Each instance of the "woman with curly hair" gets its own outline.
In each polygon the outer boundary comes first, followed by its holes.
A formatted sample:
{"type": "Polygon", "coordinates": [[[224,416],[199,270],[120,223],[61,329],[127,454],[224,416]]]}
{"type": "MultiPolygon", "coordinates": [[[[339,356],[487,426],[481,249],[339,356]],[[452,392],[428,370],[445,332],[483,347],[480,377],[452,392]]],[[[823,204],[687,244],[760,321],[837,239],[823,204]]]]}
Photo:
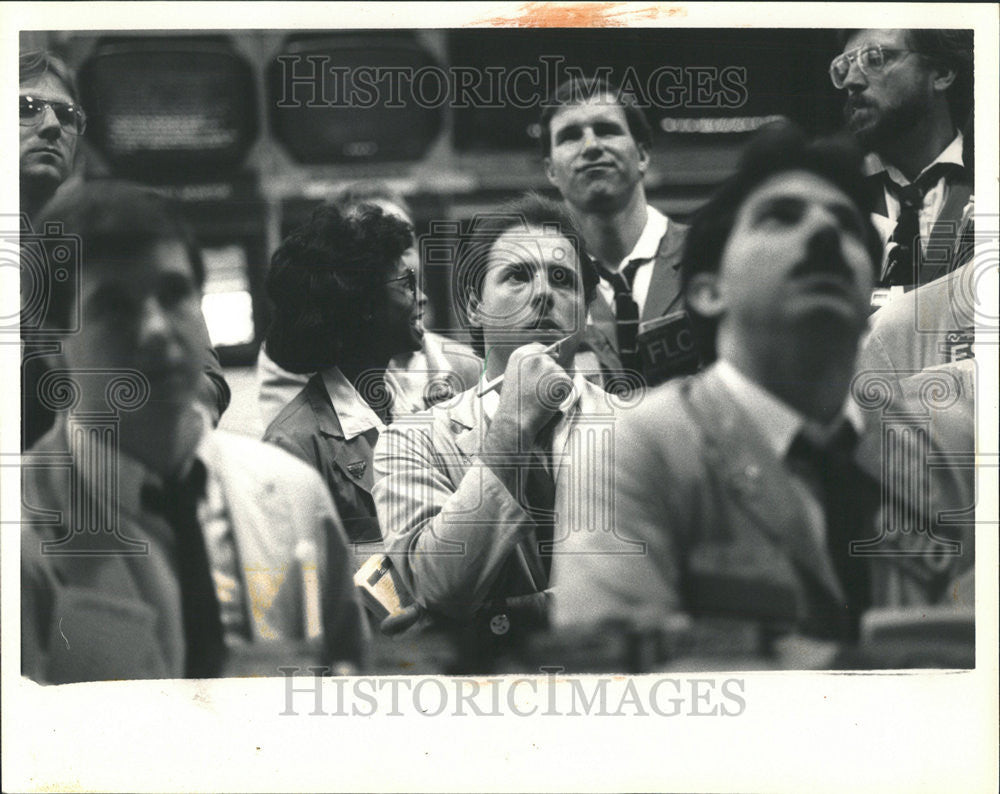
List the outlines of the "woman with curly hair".
{"type": "Polygon", "coordinates": [[[420,349],[423,334],[422,301],[414,271],[402,257],[412,244],[411,226],[371,204],[347,214],[331,204],[319,207],[308,222],[283,241],[272,257],[266,288],[276,311],[265,342],[267,354],[281,367],[293,373],[313,375],[302,390],[268,426],[264,438],[312,464],[322,474],[333,497],[350,540],[380,548],[381,536],[370,491],[373,485],[372,454],[378,436],[392,418],[392,376],[385,371],[392,357],[420,349]]]}

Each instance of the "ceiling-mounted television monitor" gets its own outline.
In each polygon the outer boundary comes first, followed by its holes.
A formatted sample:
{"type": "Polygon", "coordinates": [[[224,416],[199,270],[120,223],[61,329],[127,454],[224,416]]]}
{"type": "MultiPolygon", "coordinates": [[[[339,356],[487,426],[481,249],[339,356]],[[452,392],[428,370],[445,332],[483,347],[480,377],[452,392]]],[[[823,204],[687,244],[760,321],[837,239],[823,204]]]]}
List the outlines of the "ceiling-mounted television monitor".
{"type": "Polygon", "coordinates": [[[604,76],[628,91],[645,112],[656,140],[667,142],[675,134],[704,136],[709,139],[732,134],[743,135],[778,117],[789,117],[815,133],[829,132],[840,124],[840,98],[830,85],[826,70],[836,44],[832,30],[804,30],[657,28],[519,30],[482,28],[451,31],[447,40],[451,70],[469,75],[466,95],[476,100],[457,104],[454,115],[454,146],[461,153],[520,151],[539,152],[541,109],[560,83],[573,76],[604,76]]]}
{"type": "Polygon", "coordinates": [[[349,34],[297,34],[289,37],[268,67],[269,104],[274,135],[294,161],[310,165],[367,162],[415,161],[423,157],[439,135],[449,89],[446,73],[411,31],[375,32],[368,35],[356,32],[349,34]]]}
{"type": "Polygon", "coordinates": [[[88,138],[104,156],[115,173],[147,181],[156,180],[220,178],[239,169],[258,133],[256,95],[252,68],[224,37],[173,36],[169,37],[117,37],[101,39],[79,71],[81,98],[88,116],[88,138]]]}

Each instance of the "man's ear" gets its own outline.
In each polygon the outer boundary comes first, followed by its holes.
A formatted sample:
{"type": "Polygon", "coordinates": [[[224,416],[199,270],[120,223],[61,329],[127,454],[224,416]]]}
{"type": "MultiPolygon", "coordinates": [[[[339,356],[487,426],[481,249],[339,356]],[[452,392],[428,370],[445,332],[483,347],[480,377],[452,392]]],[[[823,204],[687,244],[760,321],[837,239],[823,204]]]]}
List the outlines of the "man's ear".
{"type": "Polygon", "coordinates": [[[469,289],[466,294],[465,307],[465,312],[468,323],[472,326],[481,327],[482,323],[479,313],[481,302],[473,290],[469,289]]]}
{"type": "Polygon", "coordinates": [[[939,67],[935,69],[935,75],[933,83],[934,89],[939,92],[944,92],[953,84],[957,76],[956,70],[945,67],[939,67]]]}
{"type": "Polygon", "coordinates": [[[645,175],[651,159],[648,146],[645,143],[637,142],[637,148],[639,155],[639,170],[641,174],[645,175]]]}
{"type": "Polygon", "coordinates": [[[718,273],[696,273],[691,279],[687,286],[685,297],[686,301],[699,315],[709,318],[719,317],[725,309],[725,303],[718,282],[718,273]]]}
{"type": "Polygon", "coordinates": [[[557,183],[551,157],[545,157],[543,161],[545,170],[545,173],[548,180],[554,187],[560,187],[557,183]]]}

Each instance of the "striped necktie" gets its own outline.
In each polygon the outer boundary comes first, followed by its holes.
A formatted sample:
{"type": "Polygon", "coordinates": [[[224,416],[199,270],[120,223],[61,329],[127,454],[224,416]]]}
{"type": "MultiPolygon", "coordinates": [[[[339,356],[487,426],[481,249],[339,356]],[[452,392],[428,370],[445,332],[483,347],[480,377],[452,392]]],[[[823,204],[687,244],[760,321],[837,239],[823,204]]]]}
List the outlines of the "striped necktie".
{"type": "Polygon", "coordinates": [[[880,287],[903,286],[913,286],[919,284],[919,269],[923,259],[923,248],[920,238],[920,216],[926,193],[934,187],[942,177],[950,177],[963,172],[962,166],[950,163],[938,163],[920,175],[915,182],[904,186],[898,185],[885,174],[886,188],[899,200],[900,210],[896,226],[889,241],[896,244],[889,253],[889,261],[885,276],[880,283],[880,287]]]}
{"type": "Polygon", "coordinates": [[[639,308],[632,295],[632,282],[637,269],[648,260],[637,259],[629,262],[621,272],[611,273],[602,268],[598,269],[601,277],[611,285],[614,291],[614,300],[616,320],[616,332],[619,356],[624,369],[639,371],[639,364],[636,341],[639,322],[639,308]]]}

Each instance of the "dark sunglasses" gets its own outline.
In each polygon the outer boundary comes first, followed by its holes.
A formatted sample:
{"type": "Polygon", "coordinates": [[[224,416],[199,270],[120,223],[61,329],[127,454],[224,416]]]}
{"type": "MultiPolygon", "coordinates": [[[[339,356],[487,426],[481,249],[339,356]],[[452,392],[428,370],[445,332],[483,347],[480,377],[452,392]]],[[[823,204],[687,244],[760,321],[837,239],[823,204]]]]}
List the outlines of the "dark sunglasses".
{"type": "Polygon", "coordinates": [[[19,117],[21,126],[30,126],[39,124],[43,118],[46,108],[51,108],[61,126],[68,133],[80,136],[86,129],[86,116],[82,108],[77,104],[58,101],[53,101],[22,95],[19,99],[19,117]]]}

